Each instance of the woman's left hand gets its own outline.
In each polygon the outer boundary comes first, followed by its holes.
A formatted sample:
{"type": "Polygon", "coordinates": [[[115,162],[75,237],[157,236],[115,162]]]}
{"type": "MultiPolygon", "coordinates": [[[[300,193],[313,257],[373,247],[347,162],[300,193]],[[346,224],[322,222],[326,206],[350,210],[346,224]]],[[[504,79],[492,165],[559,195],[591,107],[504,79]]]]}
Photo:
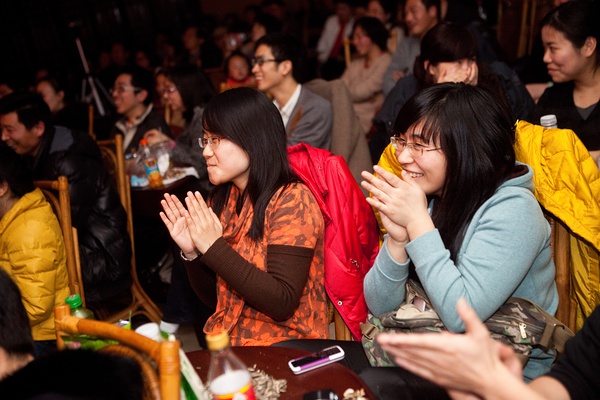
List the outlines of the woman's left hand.
{"type": "Polygon", "coordinates": [[[188,228],[192,239],[197,249],[203,254],[213,245],[215,241],[223,236],[223,228],[218,217],[210,207],[208,207],[201,194],[196,191],[195,193],[189,192],[185,200],[187,205],[188,215],[186,216],[188,228]]]}

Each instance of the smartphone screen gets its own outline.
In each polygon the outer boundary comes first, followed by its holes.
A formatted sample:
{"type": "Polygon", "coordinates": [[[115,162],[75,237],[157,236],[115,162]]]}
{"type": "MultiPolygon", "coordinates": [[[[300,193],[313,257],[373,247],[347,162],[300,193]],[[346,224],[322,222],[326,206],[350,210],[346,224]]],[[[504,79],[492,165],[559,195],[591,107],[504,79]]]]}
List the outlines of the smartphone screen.
{"type": "Polygon", "coordinates": [[[345,355],[343,349],[338,346],[332,346],[306,356],[300,357],[289,361],[288,364],[291,370],[296,374],[298,374],[312,370],[317,368],[343,359],[345,355]]]}

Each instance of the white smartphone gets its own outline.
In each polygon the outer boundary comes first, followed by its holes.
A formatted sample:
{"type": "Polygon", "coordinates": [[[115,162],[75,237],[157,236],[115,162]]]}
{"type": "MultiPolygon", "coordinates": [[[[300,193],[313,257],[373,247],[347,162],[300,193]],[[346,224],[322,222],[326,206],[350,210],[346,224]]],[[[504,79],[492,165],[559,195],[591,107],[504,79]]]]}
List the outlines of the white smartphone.
{"type": "Polygon", "coordinates": [[[336,345],[337,346],[332,346],[311,354],[293,359],[287,363],[294,374],[300,374],[340,360],[344,358],[345,354],[342,348],[336,345]]]}

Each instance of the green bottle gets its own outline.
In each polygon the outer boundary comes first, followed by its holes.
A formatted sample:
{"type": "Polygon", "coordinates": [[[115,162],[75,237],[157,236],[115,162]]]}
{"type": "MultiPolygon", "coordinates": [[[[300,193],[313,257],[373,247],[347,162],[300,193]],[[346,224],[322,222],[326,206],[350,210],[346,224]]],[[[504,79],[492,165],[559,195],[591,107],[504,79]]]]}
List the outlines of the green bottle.
{"type": "Polygon", "coordinates": [[[71,310],[71,315],[79,318],[90,319],[95,319],[94,315],[92,311],[82,306],[82,302],[81,298],[79,294],[72,294],[65,299],[66,304],[70,306],[71,310]]]}

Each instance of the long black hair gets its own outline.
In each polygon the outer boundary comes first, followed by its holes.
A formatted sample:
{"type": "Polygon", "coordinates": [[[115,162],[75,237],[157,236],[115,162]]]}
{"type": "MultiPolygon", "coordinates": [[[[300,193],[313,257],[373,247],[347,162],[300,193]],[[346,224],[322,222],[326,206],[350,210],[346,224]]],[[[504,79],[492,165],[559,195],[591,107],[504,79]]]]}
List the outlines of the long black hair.
{"type": "MultiPolygon", "coordinates": [[[[218,95],[209,102],[203,113],[203,131],[228,139],[243,149],[249,157],[249,178],[244,194],[253,205],[254,213],[249,235],[255,242],[263,237],[265,210],[272,197],[278,189],[298,179],[290,167],[286,145],[286,132],[279,112],[271,100],[257,90],[243,87],[229,90],[218,95]]],[[[228,200],[233,182],[228,182],[215,187],[208,197],[217,216],[220,215],[228,200]]]]}
{"type": "Polygon", "coordinates": [[[194,113],[194,107],[199,106],[204,107],[214,95],[215,91],[210,80],[202,70],[192,65],[185,64],[173,67],[165,70],[165,77],[172,81],[176,87],[182,99],[183,105],[185,109],[182,114],[187,126],[191,123],[194,113]]]}
{"type": "MultiPolygon", "coordinates": [[[[421,40],[421,52],[414,62],[413,74],[417,80],[417,91],[437,83],[425,67],[426,62],[434,66],[443,62],[453,62],[465,59],[476,61],[479,53],[478,44],[474,35],[466,27],[450,22],[442,22],[430,29],[421,40]]],[[[486,88],[494,93],[499,101],[509,105],[508,98],[497,74],[493,73],[485,63],[477,62],[479,72],[477,85],[486,88]]]]}
{"type": "Polygon", "coordinates": [[[461,83],[445,83],[432,86],[417,93],[402,107],[395,122],[394,131],[396,135],[406,133],[409,128],[418,124],[423,124],[420,132],[425,142],[430,141],[439,145],[446,156],[446,176],[440,200],[434,210],[432,217],[434,224],[439,231],[445,245],[455,262],[467,228],[474,214],[481,205],[492,196],[498,187],[509,178],[515,167],[515,153],[513,147],[515,139],[514,122],[506,106],[498,103],[494,95],[487,89],[461,83]]]}

